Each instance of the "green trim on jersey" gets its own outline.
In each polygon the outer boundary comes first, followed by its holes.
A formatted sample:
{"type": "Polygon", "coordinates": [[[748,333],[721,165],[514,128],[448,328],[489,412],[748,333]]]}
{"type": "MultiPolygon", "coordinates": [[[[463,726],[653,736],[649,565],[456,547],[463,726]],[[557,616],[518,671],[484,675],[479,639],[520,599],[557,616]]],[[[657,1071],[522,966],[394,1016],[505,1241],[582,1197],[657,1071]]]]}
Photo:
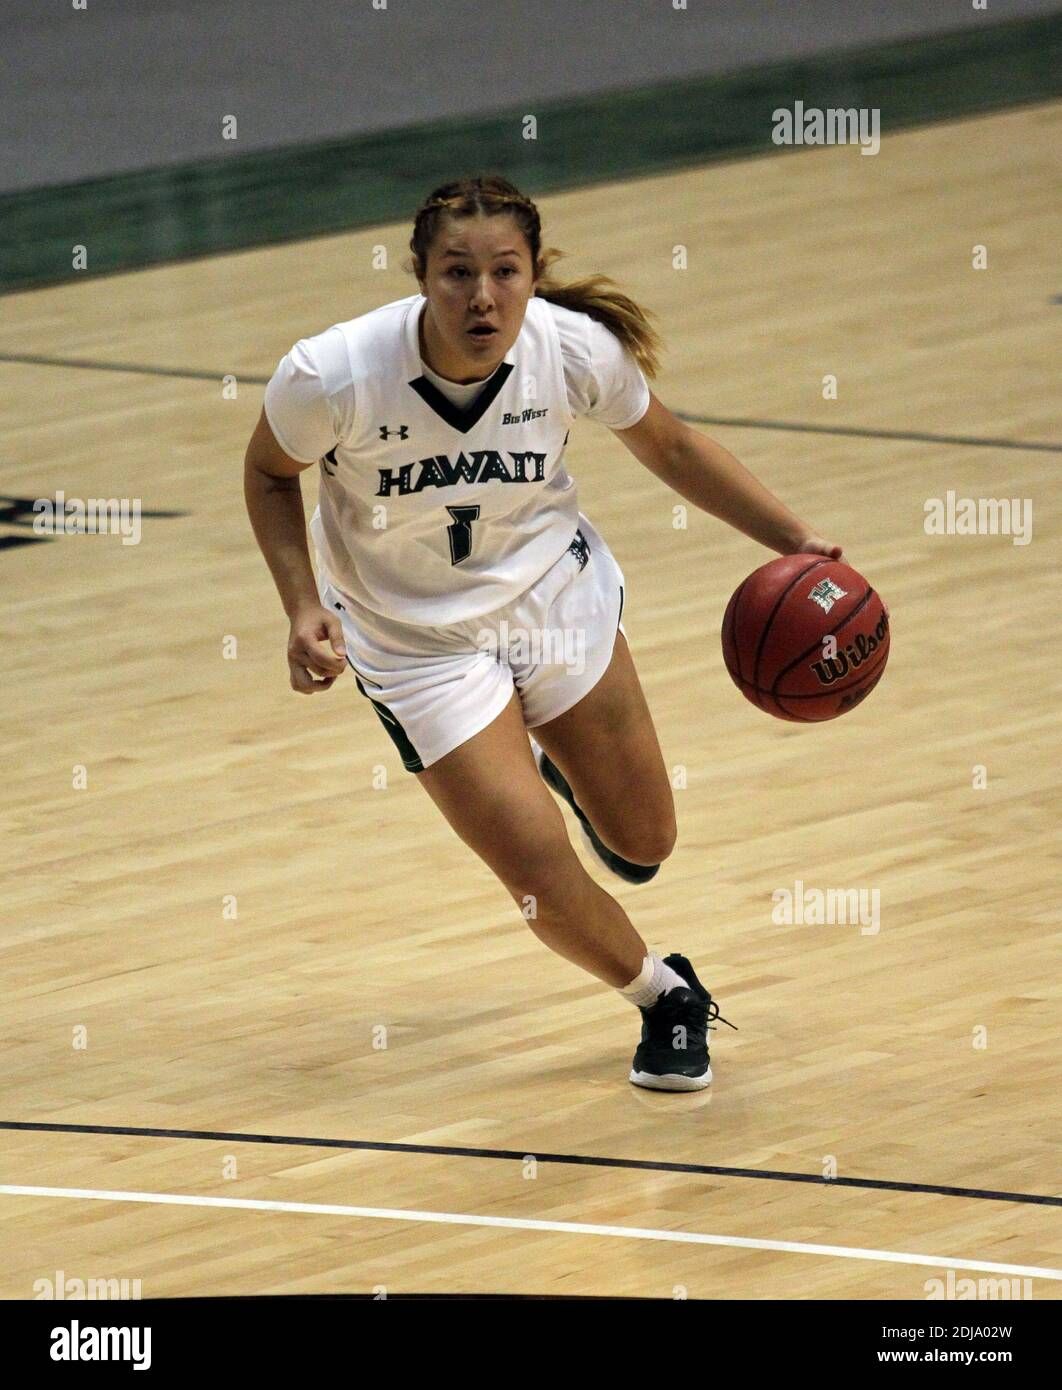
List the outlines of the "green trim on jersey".
{"type": "Polygon", "coordinates": [[[355,680],[360,693],[369,700],[400,755],[405,769],[410,772],[417,773],[424,771],[423,763],[402,725],[390,709],[373,698],[366,689],[359,675],[355,672],[355,680]]]}

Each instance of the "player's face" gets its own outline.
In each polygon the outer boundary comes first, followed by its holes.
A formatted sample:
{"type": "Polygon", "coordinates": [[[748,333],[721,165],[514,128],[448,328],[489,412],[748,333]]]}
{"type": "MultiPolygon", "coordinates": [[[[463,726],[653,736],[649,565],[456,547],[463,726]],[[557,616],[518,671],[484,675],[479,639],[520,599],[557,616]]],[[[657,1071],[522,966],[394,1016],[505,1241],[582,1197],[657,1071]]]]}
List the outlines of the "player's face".
{"type": "Polygon", "coordinates": [[[428,365],[448,379],[483,379],[500,363],[519,335],[528,301],[536,287],[530,249],[521,229],[509,214],[484,217],[444,218],[429,250],[425,277],[419,284],[428,301],[422,323],[428,365]]]}

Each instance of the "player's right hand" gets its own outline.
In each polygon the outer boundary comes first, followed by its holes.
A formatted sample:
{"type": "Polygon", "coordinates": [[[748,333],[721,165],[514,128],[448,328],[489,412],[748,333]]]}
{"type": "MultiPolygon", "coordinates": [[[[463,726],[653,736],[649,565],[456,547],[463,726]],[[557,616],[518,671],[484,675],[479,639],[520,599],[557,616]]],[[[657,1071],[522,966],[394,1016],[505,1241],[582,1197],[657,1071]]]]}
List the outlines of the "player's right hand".
{"type": "Polygon", "coordinates": [[[292,618],[287,652],[291,686],[296,692],[310,694],[329,689],[346,667],[345,645],[340,620],[321,605],[309,605],[298,610],[292,618]]]}

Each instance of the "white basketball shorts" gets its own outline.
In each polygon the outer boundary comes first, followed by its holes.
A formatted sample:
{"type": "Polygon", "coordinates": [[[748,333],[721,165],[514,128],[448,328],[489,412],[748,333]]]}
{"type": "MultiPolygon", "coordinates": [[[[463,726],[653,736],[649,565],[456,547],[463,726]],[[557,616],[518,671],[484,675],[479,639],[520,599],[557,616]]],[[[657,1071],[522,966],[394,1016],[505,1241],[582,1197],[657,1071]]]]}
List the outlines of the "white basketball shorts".
{"type": "Polygon", "coordinates": [[[623,632],[624,575],[612,552],[582,512],[572,545],[537,582],[504,607],[451,627],[431,627],[405,623],[376,614],[337,589],[318,559],[318,586],[322,604],[340,616],[348,658],[361,693],[369,699],[410,772],[421,772],[489,725],[507,706],[515,688],[520,698],[525,725],[529,730],[565,713],[593,688],[609,666],[617,629],[623,632]]]}

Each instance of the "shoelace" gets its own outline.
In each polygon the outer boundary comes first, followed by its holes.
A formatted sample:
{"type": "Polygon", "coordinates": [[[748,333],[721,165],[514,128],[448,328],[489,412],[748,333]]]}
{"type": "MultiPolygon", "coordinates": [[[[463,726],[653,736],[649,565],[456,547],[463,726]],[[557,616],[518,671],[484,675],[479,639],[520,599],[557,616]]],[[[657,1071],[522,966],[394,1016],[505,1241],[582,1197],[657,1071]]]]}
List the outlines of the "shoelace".
{"type": "MultiPolygon", "coordinates": [[[[705,1009],[705,1030],[718,1031],[713,1026],[716,1019],[732,1028],[735,1031],[739,1031],[736,1025],[722,1017],[719,1011],[719,1007],[715,1000],[709,994],[705,1009]]],[[[670,1024],[660,1020],[662,1025],[669,1028],[670,1024]]],[[[647,1018],[647,1026],[652,1027],[647,1018]]]]}
{"type": "Polygon", "coordinates": [[[714,1021],[717,1019],[738,1032],[737,1026],[731,1023],[720,1015],[718,1005],[710,995],[707,1007],[707,1027],[714,1030],[713,1027],[714,1021]]]}

